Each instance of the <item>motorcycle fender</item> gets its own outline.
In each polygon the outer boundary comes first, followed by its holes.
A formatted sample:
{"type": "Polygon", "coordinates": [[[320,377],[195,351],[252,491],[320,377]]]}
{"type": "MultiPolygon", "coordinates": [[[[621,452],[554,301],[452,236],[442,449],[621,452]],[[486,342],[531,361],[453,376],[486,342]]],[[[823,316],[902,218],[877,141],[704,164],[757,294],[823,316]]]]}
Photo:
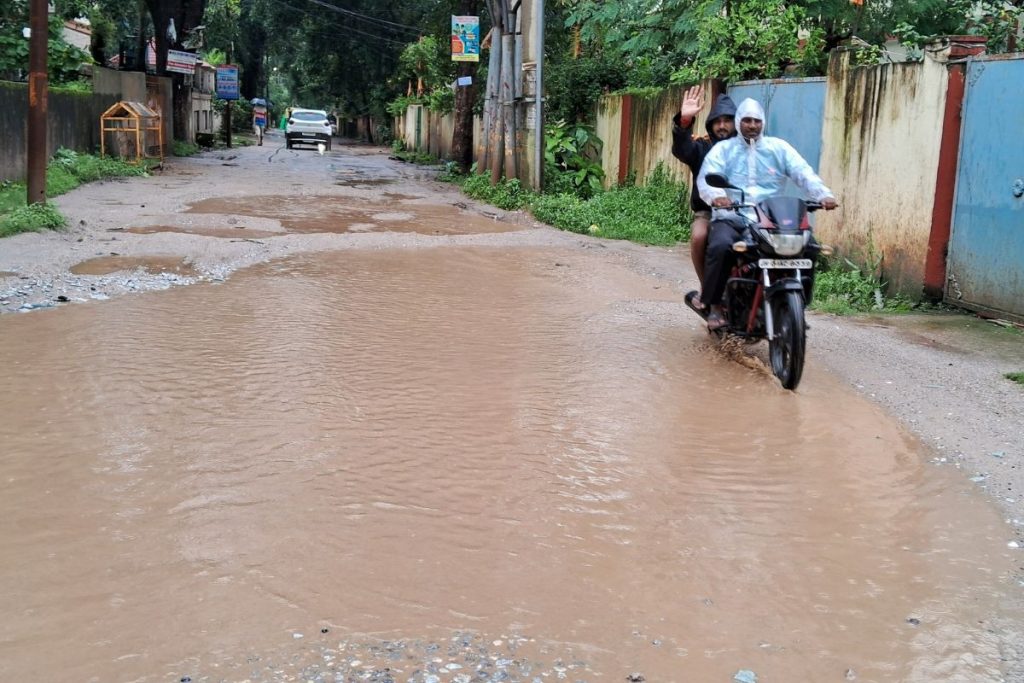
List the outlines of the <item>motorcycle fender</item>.
{"type": "Polygon", "coordinates": [[[777,295],[789,291],[797,291],[803,294],[804,290],[803,284],[799,280],[792,278],[785,278],[774,283],[767,289],[765,294],[767,299],[772,299],[777,295]]]}

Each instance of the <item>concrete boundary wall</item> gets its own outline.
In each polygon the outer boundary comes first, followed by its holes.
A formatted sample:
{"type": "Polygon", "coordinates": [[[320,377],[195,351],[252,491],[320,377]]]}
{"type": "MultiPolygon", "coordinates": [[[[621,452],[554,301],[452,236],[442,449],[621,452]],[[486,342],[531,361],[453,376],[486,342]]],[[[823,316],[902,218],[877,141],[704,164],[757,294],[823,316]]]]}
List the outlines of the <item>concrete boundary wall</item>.
{"type": "MultiPolygon", "coordinates": [[[[61,147],[81,152],[98,153],[100,142],[99,131],[101,114],[120,99],[116,96],[100,94],[50,91],[47,100],[48,115],[47,136],[47,151],[49,158],[61,147]]],[[[27,84],[4,82],[0,84],[0,152],[0,180],[23,180],[27,171],[26,162],[28,94],[27,84]]]]}
{"type": "Polygon", "coordinates": [[[838,246],[841,253],[859,264],[873,265],[880,261],[879,275],[894,290],[916,298],[922,295],[936,187],[948,81],[947,65],[929,56],[922,62],[851,68],[849,51],[834,51],[829,66],[820,172],[841,203],[839,210],[818,215],[818,235],[821,240],[838,246]]]}
{"type": "MultiPolygon", "coordinates": [[[[170,79],[153,77],[137,72],[123,72],[98,67],[94,69],[94,87],[91,93],[72,92],[50,89],[47,99],[48,119],[47,141],[48,153],[50,157],[61,147],[84,153],[98,153],[100,146],[100,116],[112,105],[121,100],[142,101],[167,114],[164,118],[165,154],[171,139],[171,96],[170,79]]],[[[26,173],[27,118],[28,106],[27,83],[0,81],[0,180],[23,180],[26,173]]]]}
{"type": "MultiPolygon", "coordinates": [[[[689,184],[692,180],[688,168],[672,156],[672,120],[681,105],[686,87],[672,87],[652,96],[624,95],[610,95],[602,97],[597,106],[596,133],[603,141],[602,164],[606,174],[605,187],[611,187],[624,180],[632,172],[640,183],[660,164],[671,174],[689,184]]],[[[770,120],[776,111],[779,119],[774,130],[806,154],[811,164],[817,168],[819,155],[825,82],[824,78],[808,79],[786,79],[770,81],[750,81],[728,87],[729,92],[737,102],[744,97],[751,96],[761,100],[768,108],[770,120]],[[770,106],[776,97],[775,107],[770,106]]],[[[706,135],[705,122],[715,95],[721,89],[714,80],[703,82],[706,105],[694,123],[694,132],[697,137],[706,135]]]]}
{"type": "MultiPolygon", "coordinates": [[[[407,149],[430,153],[441,160],[450,159],[452,150],[452,141],[454,133],[454,117],[453,113],[443,114],[433,112],[423,105],[409,105],[403,115],[395,117],[393,130],[396,138],[402,141],[407,149]]],[[[481,144],[481,132],[482,122],[480,117],[475,116],[473,120],[473,160],[477,161],[482,153],[481,144]]]]}

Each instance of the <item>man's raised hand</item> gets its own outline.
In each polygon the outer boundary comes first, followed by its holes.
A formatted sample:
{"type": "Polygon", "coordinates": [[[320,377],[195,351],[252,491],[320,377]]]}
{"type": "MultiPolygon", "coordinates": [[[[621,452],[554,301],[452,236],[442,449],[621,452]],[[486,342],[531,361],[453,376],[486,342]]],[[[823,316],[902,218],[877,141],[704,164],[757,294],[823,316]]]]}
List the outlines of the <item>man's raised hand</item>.
{"type": "Polygon", "coordinates": [[[704,106],[704,93],[702,85],[694,85],[685,92],[680,111],[680,115],[682,119],[689,119],[692,121],[704,106]]]}

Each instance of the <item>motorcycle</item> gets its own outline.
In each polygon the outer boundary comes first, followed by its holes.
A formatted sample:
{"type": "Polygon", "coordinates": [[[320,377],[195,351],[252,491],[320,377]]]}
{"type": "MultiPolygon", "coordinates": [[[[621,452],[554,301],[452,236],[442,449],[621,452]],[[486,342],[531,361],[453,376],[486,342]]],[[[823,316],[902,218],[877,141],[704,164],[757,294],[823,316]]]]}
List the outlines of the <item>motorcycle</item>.
{"type": "MultiPolygon", "coordinates": [[[[773,197],[755,204],[747,204],[744,192],[721,174],[708,174],[705,179],[710,186],[741,191],[741,202],[722,208],[735,212],[726,219],[738,227],[741,237],[731,246],[736,258],[728,279],[722,302],[726,325],[712,332],[721,339],[730,334],[753,344],[767,338],[772,371],[785,389],[794,390],[800,381],[804,364],[806,337],[805,307],[810,303],[813,293],[815,261],[819,253],[831,254],[831,248],[816,243],[808,218],[809,213],[822,208],[822,204],[793,197],[773,197]]],[[[693,304],[699,292],[691,291],[685,297],[686,304],[706,320],[708,311],[693,304]]]]}

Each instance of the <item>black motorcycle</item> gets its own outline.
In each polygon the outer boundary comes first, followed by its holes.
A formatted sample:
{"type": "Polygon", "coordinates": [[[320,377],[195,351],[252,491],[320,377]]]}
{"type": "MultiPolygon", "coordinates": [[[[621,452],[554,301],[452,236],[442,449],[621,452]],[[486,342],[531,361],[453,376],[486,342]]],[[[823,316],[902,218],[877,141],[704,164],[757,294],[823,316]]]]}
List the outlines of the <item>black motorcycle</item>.
{"type": "MultiPolygon", "coordinates": [[[[767,338],[772,371],[786,389],[795,389],[801,378],[804,363],[806,336],[804,309],[811,302],[814,280],[814,265],[818,254],[831,251],[815,242],[807,213],[823,208],[821,204],[794,197],[774,197],[755,204],[746,203],[744,193],[723,175],[709,173],[705,178],[709,186],[740,190],[741,201],[725,208],[735,211],[727,219],[740,229],[741,238],[732,245],[735,259],[722,299],[726,325],[713,332],[721,338],[731,334],[752,344],[767,338]]],[[[694,305],[697,291],[686,294],[686,303],[705,319],[709,312],[694,305]]]]}

